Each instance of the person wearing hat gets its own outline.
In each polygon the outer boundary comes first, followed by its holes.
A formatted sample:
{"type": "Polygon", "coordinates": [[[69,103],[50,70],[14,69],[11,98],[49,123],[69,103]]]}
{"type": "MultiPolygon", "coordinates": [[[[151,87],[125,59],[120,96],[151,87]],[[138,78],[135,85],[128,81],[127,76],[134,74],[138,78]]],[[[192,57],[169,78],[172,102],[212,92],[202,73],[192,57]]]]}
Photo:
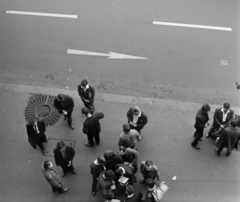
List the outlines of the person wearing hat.
{"type": "Polygon", "coordinates": [[[90,172],[92,175],[93,180],[92,185],[92,195],[94,196],[96,195],[96,191],[97,183],[98,182],[100,173],[102,173],[105,169],[106,171],[105,165],[104,167],[106,160],[105,162],[105,158],[103,156],[99,156],[95,161],[91,163],[90,168],[90,172]]]}
{"type": "Polygon", "coordinates": [[[52,163],[48,160],[47,160],[42,163],[42,171],[44,176],[51,186],[52,187],[52,191],[54,192],[56,191],[60,193],[64,193],[68,191],[70,189],[66,188],[63,188],[58,175],[56,171],[55,172],[54,167],[52,163]]]}
{"type": "Polygon", "coordinates": [[[115,180],[116,176],[115,178],[115,173],[111,170],[105,170],[107,171],[103,171],[99,176],[98,185],[101,191],[103,197],[106,198],[106,196],[109,192],[110,193],[114,195],[113,191],[116,189],[115,183],[116,184],[114,180],[115,180]]]}
{"type": "Polygon", "coordinates": [[[122,159],[124,163],[124,164],[134,168],[134,170],[135,176],[137,174],[138,170],[138,154],[139,154],[137,150],[129,148],[125,148],[124,146],[120,146],[118,150],[119,157],[120,155],[122,159]]]}
{"type": "Polygon", "coordinates": [[[192,147],[198,150],[200,149],[200,146],[199,148],[198,143],[201,139],[203,135],[204,128],[210,125],[209,120],[209,118],[208,113],[211,109],[209,105],[210,104],[204,104],[199,110],[196,115],[195,122],[194,126],[196,130],[194,134],[194,138],[195,138],[191,144],[192,147]]]}
{"type": "Polygon", "coordinates": [[[125,189],[125,192],[127,196],[126,197],[124,201],[125,202],[139,202],[143,201],[142,199],[143,195],[142,193],[131,185],[127,185],[125,189]]]}
{"type": "Polygon", "coordinates": [[[131,129],[129,124],[124,124],[123,126],[123,130],[121,134],[120,135],[118,143],[118,146],[124,146],[125,148],[129,148],[129,147],[133,149],[136,148],[137,140],[140,140],[140,136],[138,132],[136,130],[132,129],[131,129]]]}
{"type": "Polygon", "coordinates": [[[148,119],[144,112],[142,112],[138,106],[133,106],[135,107],[131,107],[128,111],[127,114],[128,122],[130,126],[131,129],[134,129],[138,131],[139,133],[140,134],[143,127],[147,124],[148,120],[148,119]]]}
{"type": "Polygon", "coordinates": [[[223,130],[220,136],[217,140],[216,142],[219,141],[221,141],[220,147],[216,148],[216,152],[218,156],[219,156],[224,147],[228,148],[227,149],[226,157],[227,156],[229,156],[234,148],[237,149],[238,149],[238,142],[240,139],[240,129],[238,126],[237,128],[238,121],[235,119],[231,119],[230,122],[230,126],[224,129],[223,130]]]}
{"type": "Polygon", "coordinates": [[[91,111],[89,112],[93,114],[95,110],[94,103],[95,92],[94,88],[90,85],[89,85],[87,80],[82,80],[80,85],[78,87],[78,93],[85,107],[86,107],[91,111]]]}
{"type": "Polygon", "coordinates": [[[100,133],[101,129],[99,120],[103,118],[104,118],[104,114],[101,112],[92,114],[88,108],[84,107],[83,109],[82,107],[82,114],[86,116],[86,119],[83,124],[83,130],[82,128],[83,133],[87,135],[88,139],[88,143],[87,141],[84,145],[88,147],[93,147],[94,145],[94,140],[92,139],[95,139],[96,144],[99,145],[100,141],[100,133]]]}
{"type": "Polygon", "coordinates": [[[212,133],[217,130],[219,129],[223,129],[228,126],[230,121],[234,116],[234,111],[230,109],[230,104],[226,102],[227,103],[224,103],[222,108],[217,108],[214,113],[213,119],[213,123],[208,132],[206,135],[207,139],[209,137],[217,138],[215,137],[214,137],[212,133]]]}
{"type": "Polygon", "coordinates": [[[74,102],[72,98],[73,97],[71,97],[67,95],[59,94],[55,97],[54,102],[54,106],[58,111],[58,112],[64,116],[65,120],[67,119],[67,121],[70,127],[74,130],[74,127],[72,123],[72,114],[74,106],[74,102]]]}
{"type": "Polygon", "coordinates": [[[76,170],[74,168],[73,163],[73,159],[75,155],[75,151],[73,147],[68,145],[65,145],[64,141],[60,141],[57,143],[57,147],[53,150],[55,162],[57,166],[61,166],[61,167],[63,171],[63,178],[69,171],[72,172],[75,176],[76,174],[76,170]]]}

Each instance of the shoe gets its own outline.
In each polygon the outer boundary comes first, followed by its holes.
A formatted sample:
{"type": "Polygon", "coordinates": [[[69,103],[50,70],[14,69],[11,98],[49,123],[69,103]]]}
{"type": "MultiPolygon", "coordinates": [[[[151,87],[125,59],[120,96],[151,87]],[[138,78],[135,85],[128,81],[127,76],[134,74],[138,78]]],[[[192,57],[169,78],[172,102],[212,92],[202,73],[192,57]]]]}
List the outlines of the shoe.
{"type": "Polygon", "coordinates": [[[146,183],[146,182],[144,179],[139,182],[142,184],[146,183]]]}
{"type": "Polygon", "coordinates": [[[67,120],[66,116],[64,116],[64,121],[67,120]]]}
{"type": "Polygon", "coordinates": [[[198,140],[201,141],[202,141],[202,139],[198,140]]]}
{"type": "Polygon", "coordinates": [[[96,194],[96,192],[92,191],[92,195],[95,196],[96,194]]]}
{"type": "Polygon", "coordinates": [[[200,150],[200,147],[197,145],[195,145],[191,144],[191,146],[197,150],[200,150]]]}
{"type": "Polygon", "coordinates": [[[142,138],[139,134],[138,140],[140,141],[142,138]]]}
{"type": "Polygon", "coordinates": [[[76,172],[76,170],[73,170],[71,171],[74,175],[78,174],[76,172]]]}
{"type": "Polygon", "coordinates": [[[88,143],[84,143],[85,146],[90,147],[94,147],[92,146],[88,143]]]}
{"type": "Polygon", "coordinates": [[[61,193],[64,193],[68,191],[69,189],[70,188],[66,188],[62,190],[64,191],[61,193]]]}
{"type": "Polygon", "coordinates": [[[73,125],[71,124],[72,125],[69,124],[70,127],[73,131],[75,129],[73,125]]]}
{"type": "Polygon", "coordinates": [[[63,173],[62,177],[65,177],[66,173],[63,173]]]}
{"type": "Polygon", "coordinates": [[[210,137],[210,133],[206,133],[205,137],[206,135],[206,138],[209,138],[210,137]]]}

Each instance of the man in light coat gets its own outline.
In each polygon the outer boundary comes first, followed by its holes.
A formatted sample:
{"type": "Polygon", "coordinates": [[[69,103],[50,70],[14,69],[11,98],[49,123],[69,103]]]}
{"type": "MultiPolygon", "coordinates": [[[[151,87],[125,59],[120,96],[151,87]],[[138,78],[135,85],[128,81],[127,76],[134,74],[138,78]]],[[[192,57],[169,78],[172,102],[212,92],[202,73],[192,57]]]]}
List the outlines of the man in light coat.
{"type": "Polygon", "coordinates": [[[70,189],[66,188],[63,188],[58,175],[54,169],[54,167],[52,163],[48,160],[47,160],[42,163],[42,171],[44,176],[51,186],[52,187],[52,191],[54,192],[56,191],[60,193],[64,193],[68,191],[70,189]]]}

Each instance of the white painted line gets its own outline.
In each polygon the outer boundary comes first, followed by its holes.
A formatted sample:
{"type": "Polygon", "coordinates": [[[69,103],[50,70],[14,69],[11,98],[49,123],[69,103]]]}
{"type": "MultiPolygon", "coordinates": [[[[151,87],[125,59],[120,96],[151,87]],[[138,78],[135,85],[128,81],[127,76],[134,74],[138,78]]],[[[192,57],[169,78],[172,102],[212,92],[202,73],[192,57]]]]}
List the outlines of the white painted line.
{"type": "Polygon", "coordinates": [[[59,14],[48,13],[32,12],[18,11],[14,11],[8,10],[6,12],[7,14],[11,14],[26,15],[40,16],[49,17],[55,17],[70,18],[77,18],[77,15],[73,15],[59,14]]]}
{"type": "Polygon", "coordinates": [[[153,24],[159,25],[174,26],[183,27],[194,28],[209,29],[217,30],[228,31],[232,31],[232,28],[224,27],[208,26],[202,25],[186,24],[179,23],[163,22],[153,21],[153,24]]]}
{"type": "Polygon", "coordinates": [[[88,56],[104,56],[109,58],[107,59],[147,59],[149,58],[135,56],[123,54],[111,52],[107,53],[102,53],[86,51],[70,49],[68,49],[67,52],[67,54],[83,55],[88,56]]]}

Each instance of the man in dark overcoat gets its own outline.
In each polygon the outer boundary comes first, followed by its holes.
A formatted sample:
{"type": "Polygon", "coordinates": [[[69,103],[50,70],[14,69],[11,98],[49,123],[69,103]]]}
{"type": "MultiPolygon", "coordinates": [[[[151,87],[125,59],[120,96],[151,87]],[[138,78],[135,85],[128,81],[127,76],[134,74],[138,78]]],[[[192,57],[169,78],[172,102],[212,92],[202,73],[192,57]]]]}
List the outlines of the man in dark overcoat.
{"type": "Polygon", "coordinates": [[[74,106],[74,102],[72,98],[73,97],[71,97],[67,95],[60,94],[56,96],[54,100],[54,106],[58,111],[59,113],[63,115],[66,120],[67,118],[67,121],[70,127],[74,130],[74,127],[72,123],[72,114],[74,106]]]}
{"type": "Polygon", "coordinates": [[[230,126],[224,129],[223,130],[218,140],[216,141],[221,141],[220,147],[216,149],[217,156],[218,154],[218,157],[225,146],[227,149],[226,157],[227,156],[229,156],[234,148],[237,149],[238,149],[238,142],[240,139],[240,128],[238,127],[237,126],[238,121],[236,119],[232,119],[230,122],[230,126]]]}
{"type": "Polygon", "coordinates": [[[124,164],[117,164],[117,170],[116,168],[115,173],[118,180],[121,176],[127,177],[125,178],[129,178],[129,180],[127,182],[124,186],[128,185],[126,184],[131,184],[132,186],[132,184],[137,182],[136,180],[135,171],[134,173],[134,168],[124,164]]]}
{"type": "Polygon", "coordinates": [[[130,126],[131,129],[134,129],[138,131],[139,133],[140,134],[143,127],[147,124],[148,120],[148,119],[145,113],[141,111],[139,107],[137,106],[133,106],[135,107],[130,108],[127,113],[128,122],[130,126]]]}
{"type": "Polygon", "coordinates": [[[47,141],[45,133],[46,129],[45,123],[41,118],[37,120],[38,119],[36,119],[26,124],[27,129],[27,133],[29,142],[33,147],[35,149],[36,149],[36,145],[40,148],[43,154],[45,154],[46,143],[47,141]]]}
{"type": "Polygon", "coordinates": [[[95,92],[94,88],[90,85],[89,85],[87,80],[82,80],[80,85],[78,87],[78,93],[81,99],[84,104],[85,107],[89,109],[91,114],[93,114],[95,110],[94,103],[95,92]]]}
{"type": "Polygon", "coordinates": [[[213,123],[208,132],[206,135],[207,138],[210,137],[216,138],[218,136],[214,136],[213,133],[215,131],[219,129],[223,129],[227,127],[228,126],[230,121],[234,116],[234,111],[230,109],[230,104],[228,103],[224,103],[222,108],[219,108],[215,110],[213,118],[213,123]]]}
{"type": "Polygon", "coordinates": [[[203,135],[204,128],[210,125],[209,120],[208,112],[209,112],[211,108],[210,107],[208,104],[204,104],[199,110],[196,115],[195,122],[194,126],[196,130],[194,134],[194,138],[195,138],[191,144],[192,147],[198,150],[200,149],[200,146],[199,148],[198,143],[201,139],[203,135]]]}
{"type": "Polygon", "coordinates": [[[57,147],[54,150],[54,156],[55,162],[57,166],[61,166],[61,167],[63,171],[63,178],[69,171],[76,175],[76,170],[74,168],[73,163],[73,159],[75,155],[75,151],[73,147],[68,145],[65,145],[64,141],[60,141],[57,143],[57,147]]]}
{"type": "Polygon", "coordinates": [[[99,145],[100,141],[100,133],[101,129],[99,120],[103,118],[104,116],[104,114],[102,112],[91,114],[90,110],[86,107],[82,109],[82,114],[86,116],[86,119],[83,124],[83,130],[82,128],[83,133],[87,135],[88,139],[88,142],[85,143],[85,146],[89,147],[93,147],[94,145],[94,138],[97,145],[99,145]]]}

